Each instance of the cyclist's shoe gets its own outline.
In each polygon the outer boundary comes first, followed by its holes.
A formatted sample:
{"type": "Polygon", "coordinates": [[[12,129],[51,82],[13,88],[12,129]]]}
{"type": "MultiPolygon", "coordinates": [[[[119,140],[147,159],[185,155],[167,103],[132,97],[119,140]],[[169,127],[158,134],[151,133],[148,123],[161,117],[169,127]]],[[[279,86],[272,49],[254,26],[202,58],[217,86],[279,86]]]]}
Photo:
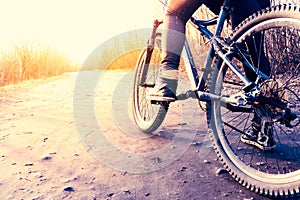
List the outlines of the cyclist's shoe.
{"type": "Polygon", "coordinates": [[[147,94],[147,98],[151,100],[151,101],[164,102],[172,102],[177,100],[177,98],[175,94],[172,90],[167,87],[160,88],[156,87],[154,87],[152,91],[147,94]]]}
{"type": "Polygon", "coordinates": [[[273,137],[273,132],[272,127],[270,124],[266,123],[263,133],[261,130],[262,127],[254,122],[252,126],[252,129],[246,132],[246,134],[244,134],[241,136],[241,140],[243,143],[255,146],[264,151],[270,151],[274,149],[276,145],[273,137]]]}
{"type": "Polygon", "coordinates": [[[153,102],[172,102],[176,100],[177,100],[176,93],[176,91],[178,83],[177,79],[172,79],[159,76],[158,76],[156,80],[155,87],[147,94],[147,98],[151,100],[153,102]]]}

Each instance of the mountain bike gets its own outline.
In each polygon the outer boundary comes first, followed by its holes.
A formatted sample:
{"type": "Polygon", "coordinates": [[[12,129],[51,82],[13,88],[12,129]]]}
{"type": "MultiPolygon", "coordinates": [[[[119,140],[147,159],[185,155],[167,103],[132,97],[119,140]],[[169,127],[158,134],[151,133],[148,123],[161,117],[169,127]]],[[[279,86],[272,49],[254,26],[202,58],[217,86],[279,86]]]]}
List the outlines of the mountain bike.
{"type": "MultiPolygon", "coordinates": [[[[230,11],[230,0],[225,0],[218,16],[207,20],[200,20],[193,16],[189,21],[202,35],[208,39],[210,45],[204,67],[196,67],[188,40],[186,40],[182,54],[187,58],[184,63],[186,72],[191,83],[191,89],[184,93],[178,95],[178,100],[182,100],[192,96],[201,102],[205,102],[208,130],[213,142],[213,146],[219,159],[234,179],[251,191],[267,196],[278,197],[295,196],[299,194],[300,178],[300,89],[300,5],[278,5],[262,10],[246,19],[234,29],[229,37],[223,37],[222,32],[230,11]],[[272,151],[264,151],[254,146],[241,142],[241,137],[251,129],[252,119],[258,117],[265,123],[270,124],[276,145],[272,151]],[[265,73],[262,64],[267,62],[271,69],[265,73]],[[215,31],[208,30],[210,26],[215,26],[215,31]],[[252,73],[253,79],[249,79],[248,73],[252,73]]],[[[136,124],[144,133],[151,133],[158,129],[164,120],[171,102],[155,102],[148,98],[147,94],[155,85],[155,79],[158,72],[161,50],[161,35],[159,28],[161,21],[155,20],[153,26],[151,37],[139,57],[136,66],[133,93],[133,113],[136,124]]]]}

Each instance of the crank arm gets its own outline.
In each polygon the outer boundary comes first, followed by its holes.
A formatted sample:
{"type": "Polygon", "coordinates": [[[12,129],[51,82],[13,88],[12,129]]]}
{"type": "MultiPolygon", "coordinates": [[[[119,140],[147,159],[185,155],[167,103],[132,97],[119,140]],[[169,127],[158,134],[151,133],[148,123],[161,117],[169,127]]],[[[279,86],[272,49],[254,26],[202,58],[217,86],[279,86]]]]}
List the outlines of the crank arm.
{"type": "Polygon", "coordinates": [[[248,103],[247,102],[245,95],[241,94],[236,94],[232,96],[228,97],[221,96],[213,94],[206,92],[189,90],[177,96],[177,100],[185,100],[189,98],[192,98],[197,99],[201,101],[210,101],[212,100],[221,101],[225,103],[229,103],[234,104],[237,106],[244,106],[248,103]]]}

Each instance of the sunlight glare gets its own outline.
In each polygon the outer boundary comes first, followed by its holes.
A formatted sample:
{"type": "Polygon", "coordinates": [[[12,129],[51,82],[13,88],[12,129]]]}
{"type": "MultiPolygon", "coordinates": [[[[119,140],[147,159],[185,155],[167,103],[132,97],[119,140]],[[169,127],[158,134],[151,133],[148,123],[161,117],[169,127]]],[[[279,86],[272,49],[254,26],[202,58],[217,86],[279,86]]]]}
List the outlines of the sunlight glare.
{"type": "Polygon", "coordinates": [[[0,0],[0,22],[1,26],[0,49],[5,49],[13,44],[24,41],[33,41],[50,46],[66,54],[72,60],[78,62],[82,62],[89,54],[96,47],[102,42],[120,33],[140,28],[147,28],[151,27],[153,19],[157,16],[158,1],[150,0],[130,0],[126,1],[116,0],[109,1],[97,0],[82,0],[78,1],[68,0],[9,0],[0,0]]]}

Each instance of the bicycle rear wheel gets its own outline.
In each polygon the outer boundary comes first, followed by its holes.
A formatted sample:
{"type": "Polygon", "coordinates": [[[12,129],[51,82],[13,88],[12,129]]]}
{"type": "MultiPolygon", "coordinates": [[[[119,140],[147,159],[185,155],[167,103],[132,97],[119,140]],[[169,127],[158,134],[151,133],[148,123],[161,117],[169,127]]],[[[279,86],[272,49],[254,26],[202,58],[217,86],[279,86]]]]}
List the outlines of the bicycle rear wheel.
{"type": "Polygon", "coordinates": [[[155,81],[158,74],[158,69],[160,65],[161,58],[161,54],[160,39],[156,38],[154,47],[149,46],[142,51],[139,57],[136,65],[136,69],[134,82],[133,97],[133,113],[134,119],[136,123],[141,130],[146,133],[151,133],[155,131],[162,123],[165,117],[169,107],[169,103],[153,104],[151,102],[147,97],[147,92],[152,89],[155,85],[155,81]]]}
{"type": "MultiPolygon", "coordinates": [[[[271,66],[271,70],[265,70],[269,77],[267,81],[259,80],[258,85],[262,99],[258,104],[249,103],[244,106],[239,106],[219,101],[208,102],[207,113],[209,127],[214,143],[214,147],[221,161],[235,179],[249,189],[258,193],[274,197],[294,196],[299,194],[300,180],[300,127],[299,122],[300,112],[300,11],[299,5],[281,5],[260,12],[245,20],[231,35],[232,44],[238,45],[248,61],[262,70],[266,62],[271,66]],[[263,118],[271,124],[276,147],[273,151],[263,151],[251,145],[241,143],[241,136],[251,129],[252,121],[256,117],[263,118]],[[293,117],[282,117],[289,113],[293,113],[293,117]]],[[[233,72],[220,61],[218,62],[210,83],[210,92],[222,96],[232,96],[242,91],[245,86],[233,72]]],[[[246,73],[239,55],[235,52],[232,56],[232,62],[236,64],[241,72],[246,73]]]]}

